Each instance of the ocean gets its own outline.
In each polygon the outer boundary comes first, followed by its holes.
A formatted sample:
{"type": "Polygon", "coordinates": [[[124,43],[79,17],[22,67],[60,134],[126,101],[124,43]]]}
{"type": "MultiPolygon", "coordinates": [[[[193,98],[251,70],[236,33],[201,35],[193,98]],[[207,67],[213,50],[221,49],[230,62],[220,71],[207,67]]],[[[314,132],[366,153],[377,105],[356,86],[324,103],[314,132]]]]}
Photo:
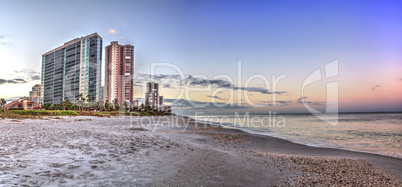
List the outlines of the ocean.
{"type": "Polygon", "coordinates": [[[189,116],[193,119],[218,125],[228,128],[237,128],[249,133],[272,136],[288,140],[297,143],[304,144],[309,146],[335,148],[373,153],[402,158],[402,113],[343,113],[336,115],[327,114],[324,121],[312,114],[281,114],[271,113],[264,115],[252,115],[247,113],[240,115],[215,115],[189,116]],[[339,122],[335,125],[326,122],[335,122],[339,122]]]}

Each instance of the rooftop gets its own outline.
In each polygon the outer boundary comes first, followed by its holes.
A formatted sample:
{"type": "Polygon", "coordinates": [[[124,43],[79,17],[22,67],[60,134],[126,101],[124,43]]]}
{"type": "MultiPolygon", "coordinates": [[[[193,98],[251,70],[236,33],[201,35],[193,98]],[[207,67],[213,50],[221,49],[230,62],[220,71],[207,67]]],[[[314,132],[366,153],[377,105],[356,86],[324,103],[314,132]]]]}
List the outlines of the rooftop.
{"type": "Polygon", "coordinates": [[[42,55],[44,56],[54,52],[67,46],[80,41],[85,38],[91,37],[93,36],[97,36],[101,39],[103,38],[98,34],[95,32],[96,33],[89,34],[89,35],[78,38],[76,38],[65,43],[63,43],[65,44],[49,51],[42,55]]]}

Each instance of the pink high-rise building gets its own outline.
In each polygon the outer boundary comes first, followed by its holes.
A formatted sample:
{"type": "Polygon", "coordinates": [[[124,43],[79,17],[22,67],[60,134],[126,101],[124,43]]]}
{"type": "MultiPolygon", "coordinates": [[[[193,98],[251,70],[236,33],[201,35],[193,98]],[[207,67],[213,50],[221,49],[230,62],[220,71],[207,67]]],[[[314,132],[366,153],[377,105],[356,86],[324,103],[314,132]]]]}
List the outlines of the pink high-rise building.
{"type": "Polygon", "coordinates": [[[117,98],[120,105],[125,101],[132,101],[134,92],[134,46],[130,45],[121,45],[116,41],[112,41],[109,45],[105,47],[105,77],[104,96],[104,100],[108,100],[109,102],[113,102],[117,98]]]}

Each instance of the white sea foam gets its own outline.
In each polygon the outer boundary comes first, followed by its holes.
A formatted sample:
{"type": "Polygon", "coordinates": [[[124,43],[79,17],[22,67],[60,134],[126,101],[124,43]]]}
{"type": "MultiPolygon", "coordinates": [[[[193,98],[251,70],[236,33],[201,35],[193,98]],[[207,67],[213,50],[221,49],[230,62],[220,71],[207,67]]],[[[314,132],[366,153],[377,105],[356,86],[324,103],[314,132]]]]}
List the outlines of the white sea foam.
{"type": "MultiPolygon", "coordinates": [[[[215,124],[219,124],[222,118],[229,119],[229,121],[221,125],[225,127],[237,128],[249,133],[266,135],[286,139],[293,142],[315,147],[326,147],[367,152],[402,158],[402,113],[346,113],[344,114],[339,114],[337,119],[332,119],[340,121],[338,125],[333,126],[317,118],[313,115],[305,114],[292,114],[258,115],[221,115],[189,116],[197,120],[207,121],[215,124]],[[279,116],[285,119],[286,123],[281,126],[276,124],[279,116]],[[265,121],[259,122],[257,118],[261,119],[265,117],[265,121]],[[271,120],[266,119],[271,118],[271,120]]],[[[327,117],[331,121],[331,115],[327,117]]]]}

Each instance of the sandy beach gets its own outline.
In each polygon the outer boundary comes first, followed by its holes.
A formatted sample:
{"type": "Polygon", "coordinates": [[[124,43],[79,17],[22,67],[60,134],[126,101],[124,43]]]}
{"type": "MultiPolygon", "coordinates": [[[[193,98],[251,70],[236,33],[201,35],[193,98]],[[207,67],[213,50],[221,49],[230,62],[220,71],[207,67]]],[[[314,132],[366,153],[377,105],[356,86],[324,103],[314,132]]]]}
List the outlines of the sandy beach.
{"type": "Polygon", "coordinates": [[[0,186],[195,186],[304,186],[308,185],[319,186],[402,186],[402,159],[373,154],[326,148],[311,147],[272,137],[248,134],[239,130],[214,127],[199,123],[182,116],[160,117],[99,117],[81,116],[79,117],[51,117],[44,119],[28,119],[22,120],[0,119],[0,186]]]}

